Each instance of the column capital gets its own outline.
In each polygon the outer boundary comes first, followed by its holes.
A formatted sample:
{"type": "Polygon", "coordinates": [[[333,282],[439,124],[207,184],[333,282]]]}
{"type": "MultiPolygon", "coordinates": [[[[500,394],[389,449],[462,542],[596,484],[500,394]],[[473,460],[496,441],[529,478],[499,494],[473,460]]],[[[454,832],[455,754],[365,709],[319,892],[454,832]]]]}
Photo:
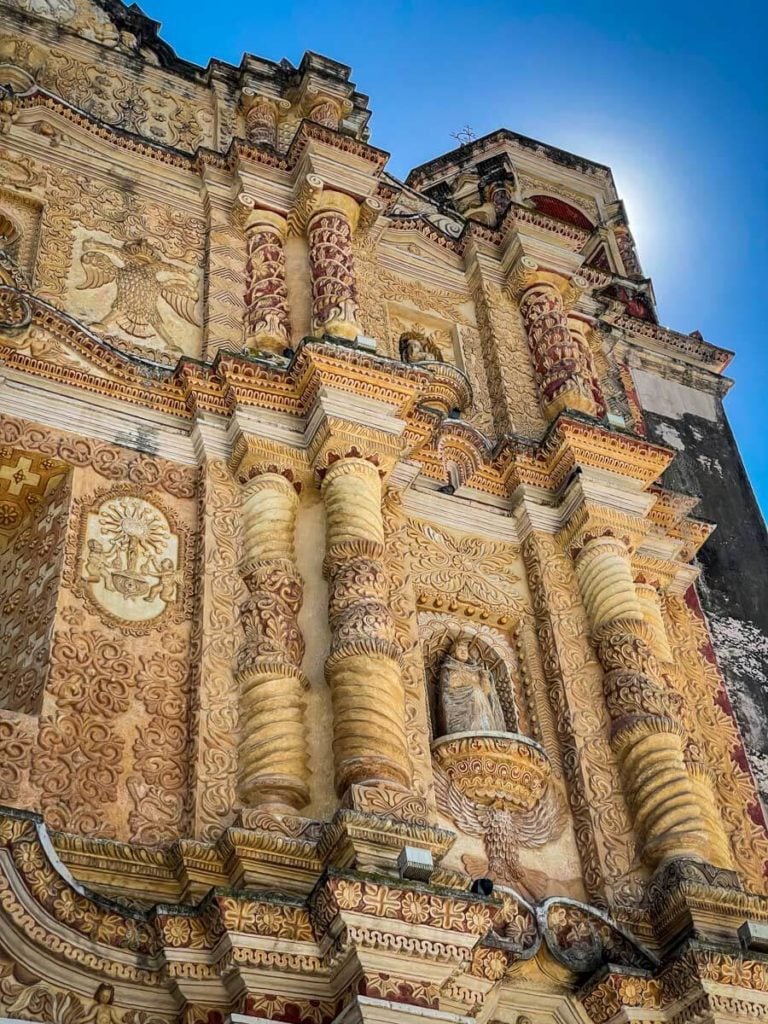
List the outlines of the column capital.
{"type": "Polygon", "coordinates": [[[309,444],[309,462],[317,480],[322,480],[333,465],[342,460],[360,460],[375,466],[380,478],[385,479],[403,453],[405,445],[403,437],[362,423],[326,416],[318,424],[309,444]]]}
{"type": "Polygon", "coordinates": [[[259,206],[254,198],[246,193],[240,193],[236,198],[233,208],[233,217],[247,236],[257,230],[272,228],[279,236],[282,242],[286,235],[288,226],[287,216],[265,207],[259,206]]]}
{"type": "Polygon", "coordinates": [[[244,488],[249,486],[252,482],[266,475],[279,477],[298,494],[309,479],[309,468],[300,451],[276,443],[263,438],[251,436],[241,433],[233,446],[229,461],[229,467],[234,477],[244,488]]]}

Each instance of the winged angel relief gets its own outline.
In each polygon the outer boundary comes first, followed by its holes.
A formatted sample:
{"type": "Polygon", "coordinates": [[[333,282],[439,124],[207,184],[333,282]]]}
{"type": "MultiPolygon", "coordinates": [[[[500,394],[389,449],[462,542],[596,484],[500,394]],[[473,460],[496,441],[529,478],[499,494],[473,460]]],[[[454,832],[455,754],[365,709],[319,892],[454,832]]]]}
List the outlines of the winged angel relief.
{"type": "Polygon", "coordinates": [[[111,307],[105,316],[90,325],[103,331],[117,326],[130,335],[140,339],[159,337],[171,351],[182,352],[165,325],[160,309],[162,300],[179,316],[196,327],[199,323],[196,313],[197,292],[176,268],[165,264],[158,249],[144,237],[125,242],[121,247],[92,241],[80,258],[86,279],[76,287],[81,290],[100,288],[106,284],[116,283],[116,291],[111,307]]]}
{"type": "Polygon", "coordinates": [[[487,860],[467,854],[463,858],[464,869],[473,877],[487,876],[497,883],[509,885],[534,902],[544,895],[547,879],[545,873],[523,867],[519,855],[520,848],[535,848],[543,846],[559,836],[564,826],[565,816],[561,802],[552,787],[547,787],[542,799],[529,809],[512,809],[484,804],[471,800],[455,786],[447,772],[435,765],[434,775],[435,791],[438,805],[443,814],[450,818],[465,835],[482,839],[486,850],[487,860]]]}

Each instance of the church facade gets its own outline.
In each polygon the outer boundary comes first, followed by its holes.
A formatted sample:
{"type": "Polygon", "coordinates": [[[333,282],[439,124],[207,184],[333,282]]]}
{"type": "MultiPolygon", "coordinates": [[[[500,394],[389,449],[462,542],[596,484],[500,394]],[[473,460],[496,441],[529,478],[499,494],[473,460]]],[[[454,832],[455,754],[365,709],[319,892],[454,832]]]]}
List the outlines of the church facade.
{"type": "Polygon", "coordinates": [[[724,1024],[768,1017],[768,743],[760,672],[766,668],[766,534],[722,409],[730,351],[662,325],[609,168],[503,129],[466,143],[396,179],[369,138],[369,104],[342,64],[309,52],[297,67],[246,54],[239,68],[213,60],[205,70],[179,59],[140,9],[114,0],[0,0],[0,1019],[58,1024],[402,1024],[419,1019],[447,1024],[724,1024]]]}

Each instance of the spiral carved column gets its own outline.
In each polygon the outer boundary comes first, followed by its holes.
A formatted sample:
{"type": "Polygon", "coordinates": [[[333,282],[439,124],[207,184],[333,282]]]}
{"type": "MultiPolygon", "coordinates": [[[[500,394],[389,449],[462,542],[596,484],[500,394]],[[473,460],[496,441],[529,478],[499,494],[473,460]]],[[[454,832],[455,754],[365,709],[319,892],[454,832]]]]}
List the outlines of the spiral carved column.
{"type": "Polygon", "coordinates": [[[240,609],[246,639],[238,654],[237,677],[240,693],[240,733],[238,764],[240,797],[246,806],[293,814],[309,801],[308,779],[309,773],[304,719],[305,705],[303,696],[307,683],[300,667],[305,646],[297,621],[304,586],[295,564],[294,535],[298,496],[291,482],[276,472],[264,472],[245,486],[242,515],[244,557],[241,571],[250,595],[240,609]]]}
{"type": "Polygon", "coordinates": [[[248,214],[244,229],[247,241],[245,312],[245,341],[250,348],[281,354],[290,344],[290,327],[284,246],[287,219],[271,211],[254,209],[248,214]]]}
{"type": "Polygon", "coordinates": [[[384,558],[385,551],[381,501],[381,484],[377,467],[361,457],[344,457],[330,466],[322,482],[327,521],[325,572],[330,585],[329,614],[332,637],[326,672],[333,702],[335,783],[341,797],[354,785],[384,784],[396,788],[407,788],[412,781],[405,731],[405,700],[400,651],[395,641],[395,622],[388,606],[389,584],[384,558]]]}
{"type": "MultiPolygon", "coordinates": [[[[569,408],[579,410],[593,416],[599,412],[596,396],[599,392],[588,352],[582,345],[579,335],[571,332],[564,301],[560,290],[550,276],[540,273],[537,263],[529,257],[520,257],[507,287],[518,299],[532,356],[542,409],[549,420],[554,419],[562,409],[569,408]]],[[[576,277],[574,281],[578,286],[587,284],[576,277]]]]}
{"type": "Polygon", "coordinates": [[[313,331],[318,335],[326,334],[354,340],[362,332],[357,320],[358,301],[351,239],[359,217],[359,204],[348,195],[324,189],[317,209],[310,218],[308,226],[308,238],[313,300],[312,313],[313,331]]]}
{"type": "Polygon", "coordinates": [[[665,860],[679,857],[710,860],[712,841],[694,784],[688,773],[684,755],[684,731],[680,721],[682,704],[680,696],[656,682],[660,671],[650,645],[650,633],[635,591],[627,547],[613,536],[589,539],[576,557],[576,571],[600,659],[605,671],[604,683],[608,710],[612,721],[612,743],[617,754],[625,792],[642,845],[642,856],[652,868],[665,860]]]}

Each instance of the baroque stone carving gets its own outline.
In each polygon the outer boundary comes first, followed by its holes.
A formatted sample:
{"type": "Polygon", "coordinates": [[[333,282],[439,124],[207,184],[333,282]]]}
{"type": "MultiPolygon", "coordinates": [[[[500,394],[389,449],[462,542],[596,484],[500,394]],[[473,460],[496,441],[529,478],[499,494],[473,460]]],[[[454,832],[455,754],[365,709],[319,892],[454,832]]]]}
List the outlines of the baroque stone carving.
{"type": "Polygon", "coordinates": [[[146,498],[136,489],[122,487],[95,496],[90,503],[76,502],[74,511],[81,516],[80,536],[81,544],[76,589],[87,597],[106,621],[127,624],[134,631],[150,628],[165,612],[176,618],[184,613],[186,596],[185,572],[188,568],[187,541],[184,532],[174,520],[172,514],[146,498]]]}
{"type": "Polygon", "coordinates": [[[244,804],[275,812],[293,813],[309,802],[304,690],[309,686],[300,668],[305,646],[297,621],[304,586],[295,565],[294,535],[298,496],[292,483],[278,472],[257,472],[245,487],[243,503],[243,577],[250,595],[240,608],[245,640],[238,653],[237,676],[240,692],[239,788],[244,804]]]}
{"type": "Polygon", "coordinates": [[[358,303],[352,247],[352,235],[359,216],[359,206],[350,196],[323,190],[319,209],[310,217],[307,229],[313,294],[313,331],[319,335],[326,334],[353,339],[361,332],[357,321],[358,303]]]}
{"type": "Polygon", "coordinates": [[[533,742],[512,734],[492,735],[459,734],[455,737],[448,736],[433,743],[433,755],[436,759],[435,784],[439,808],[466,834],[482,838],[486,849],[487,863],[479,863],[467,854],[464,858],[465,867],[472,876],[485,875],[499,882],[526,890],[526,874],[519,861],[518,848],[541,846],[553,839],[562,827],[563,811],[559,797],[550,784],[551,767],[543,751],[533,742]]]}
{"type": "Polygon", "coordinates": [[[439,721],[440,735],[468,732],[505,731],[504,716],[489,672],[481,665],[472,661],[468,639],[459,636],[442,662],[439,674],[439,721]]]}
{"type": "Polygon", "coordinates": [[[108,330],[115,325],[132,336],[143,340],[158,336],[170,351],[182,352],[162,318],[159,305],[161,299],[190,324],[199,325],[196,313],[197,295],[188,280],[178,277],[178,272],[164,264],[157,249],[143,237],[125,243],[117,249],[103,247],[86,249],[80,257],[85,279],[77,287],[81,289],[96,289],[115,283],[116,293],[105,316],[90,325],[99,330],[108,330]],[[177,277],[167,276],[175,272],[177,277]]]}

